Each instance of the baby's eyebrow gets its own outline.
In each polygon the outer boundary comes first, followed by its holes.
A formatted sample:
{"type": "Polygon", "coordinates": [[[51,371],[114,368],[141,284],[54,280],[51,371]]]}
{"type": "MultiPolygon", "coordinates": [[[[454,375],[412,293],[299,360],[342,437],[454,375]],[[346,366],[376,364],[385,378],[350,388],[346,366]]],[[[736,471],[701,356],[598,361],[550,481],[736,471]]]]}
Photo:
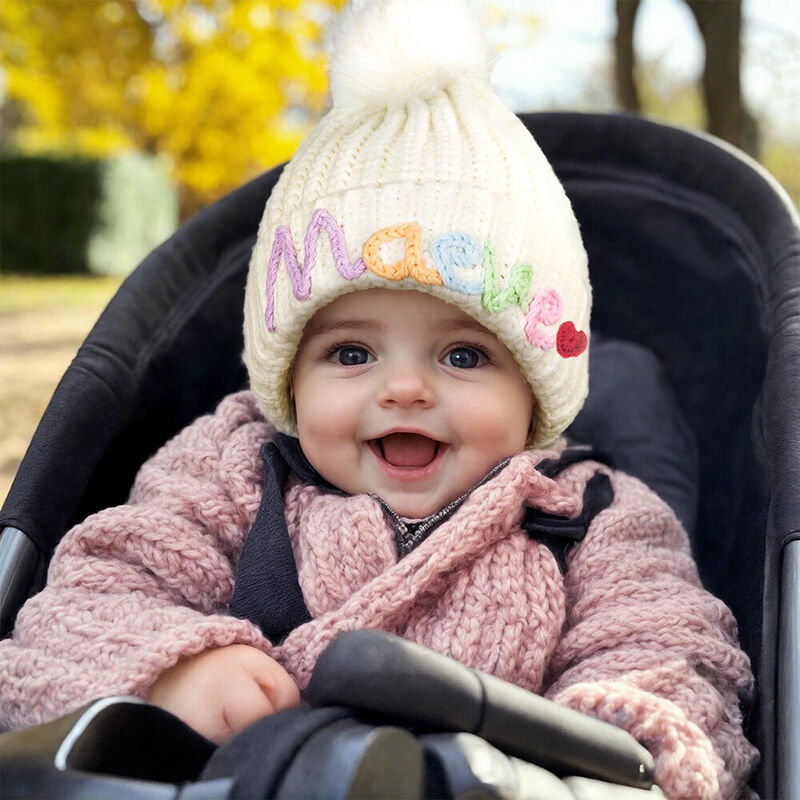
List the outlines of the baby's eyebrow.
{"type": "Polygon", "coordinates": [[[473,331],[477,333],[492,335],[487,329],[476,320],[469,318],[464,319],[458,318],[445,318],[436,322],[434,326],[435,330],[447,333],[466,330],[473,331]]]}
{"type": "Polygon", "coordinates": [[[384,326],[379,320],[367,319],[341,319],[339,320],[313,320],[308,323],[302,337],[304,338],[321,335],[342,330],[354,330],[377,331],[381,330],[384,326]]]}
{"type": "MultiPolygon", "coordinates": [[[[321,319],[309,321],[303,334],[303,338],[307,339],[313,336],[320,336],[339,331],[380,331],[385,330],[385,323],[377,319],[348,318],[328,320],[321,319]]],[[[432,326],[433,330],[440,333],[450,333],[462,331],[472,331],[479,334],[492,335],[486,328],[474,319],[446,318],[435,321],[432,326]]]]}

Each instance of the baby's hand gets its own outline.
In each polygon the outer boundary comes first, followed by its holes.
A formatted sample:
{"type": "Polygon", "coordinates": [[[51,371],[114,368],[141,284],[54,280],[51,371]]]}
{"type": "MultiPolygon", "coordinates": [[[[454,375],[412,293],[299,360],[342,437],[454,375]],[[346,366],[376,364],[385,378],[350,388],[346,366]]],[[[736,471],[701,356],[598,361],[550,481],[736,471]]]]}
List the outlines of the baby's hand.
{"type": "Polygon", "coordinates": [[[255,648],[245,645],[230,645],[207,651],[183,660],[160,675],[151,688],[147,700],[175,715],[216,744],[220,744],[259,719],[272,713],[298,705],[300,700],[298,688],[283,667],[270,657],[255,648]]]}

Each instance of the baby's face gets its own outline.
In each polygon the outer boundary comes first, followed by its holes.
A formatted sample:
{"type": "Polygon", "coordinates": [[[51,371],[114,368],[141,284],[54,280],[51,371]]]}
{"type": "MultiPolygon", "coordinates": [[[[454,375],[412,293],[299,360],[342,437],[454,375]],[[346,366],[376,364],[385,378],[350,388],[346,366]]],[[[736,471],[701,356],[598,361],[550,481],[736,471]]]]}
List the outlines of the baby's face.
{"type": "Polygon", "coordinates": [[[524,448],[533,414],[532,394],[510,351],[493,335],[460,309],[416,290],[377,290],[346,294],[319,311],[307,325],[294,363],[293,384],[299,441],[309,461],[326,480],[350,494],[371,493],[380,496],[400,517],[419,518],[435,512],[467,491],[500,460],[524,448]]]}

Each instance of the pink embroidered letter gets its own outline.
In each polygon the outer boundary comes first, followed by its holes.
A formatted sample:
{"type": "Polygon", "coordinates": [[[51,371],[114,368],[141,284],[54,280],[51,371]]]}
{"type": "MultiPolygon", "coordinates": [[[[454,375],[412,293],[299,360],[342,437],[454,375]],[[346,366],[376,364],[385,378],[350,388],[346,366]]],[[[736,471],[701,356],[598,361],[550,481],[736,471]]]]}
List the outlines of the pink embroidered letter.
{"type": "Polygon", "coordinates": [[[536,292],[528,308],[524,329],[528,340],[534,345],[544,349],[551,349],[556,344],[556,338],[543,327],[553,325],[560,319],[562,312],[562,301],[557,291],[551,288],[536,292]]]}

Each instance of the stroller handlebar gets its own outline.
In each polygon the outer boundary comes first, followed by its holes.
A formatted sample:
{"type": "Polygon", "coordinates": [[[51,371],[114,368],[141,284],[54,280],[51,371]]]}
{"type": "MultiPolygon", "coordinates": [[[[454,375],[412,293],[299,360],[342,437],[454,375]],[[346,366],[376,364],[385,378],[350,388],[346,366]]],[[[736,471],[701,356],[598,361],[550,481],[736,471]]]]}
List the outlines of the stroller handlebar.
{"type": "Polygon", "coordinates": [[[506,753],[538,765],[560,775],[581,775],[648,790],[653,784],[653,756],[626,731],[563,706],[486,673],[479,672],[417,644],[382,631],[364,630],[340,633],[319,657],[305,696],[311,705],[342,705],[387,716],[407,724],[473,733],[506,753]]]}

